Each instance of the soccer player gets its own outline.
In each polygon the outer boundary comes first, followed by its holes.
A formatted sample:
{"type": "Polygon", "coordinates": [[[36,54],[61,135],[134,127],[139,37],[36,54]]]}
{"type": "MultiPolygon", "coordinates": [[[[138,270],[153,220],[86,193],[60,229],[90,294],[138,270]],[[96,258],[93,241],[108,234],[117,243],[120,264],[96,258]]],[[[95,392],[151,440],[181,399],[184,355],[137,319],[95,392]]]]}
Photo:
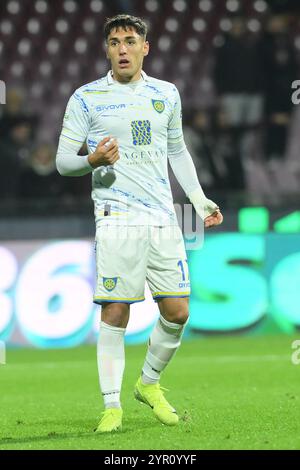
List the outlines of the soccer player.
{"type": "Polygon", "coordinates": [[[156,418],[166,425],[177,425],[179,416],[166,399],[159,383],[160,376],[178,348],[188,317],[188,301],[190,292],[184,243],[174,209],[167,168],[168,160],[176,177],[198,213],[204,215],[205,227],[221,224],[223,218],[218,206],[204,195],[190,155],[185,145],[182,132],[180,96],[175,86],[171,83],[147,76],[142,69],[143,60],[150,50],[146,38],[147,26],[140,18],[122,14],[107,20],[104,28],[107,56],[111,63],[111,69],[106,76],[77,89],[70,99],[65,114],[57,155],[57,170],[63,176],[79,176],[92,173],[92,197],[95,204],[97,280],[94,301],[102,306],[100,329],[97,352],[100,386],[104,401],[105,410],[96,431],[101,433],[121,430],[123,412],[119,401],[125,361],[124,350],[124,336],[130,313],[130,304],[144,300],[144,288],[146,279],[154,299],[158,304],[160,316],[151,335],[142,372],[135,386],[134,394],[137,399],[151,407],[156,418]],[[86,140],[89,153],[84,157],[76,155],[86,140]]]}

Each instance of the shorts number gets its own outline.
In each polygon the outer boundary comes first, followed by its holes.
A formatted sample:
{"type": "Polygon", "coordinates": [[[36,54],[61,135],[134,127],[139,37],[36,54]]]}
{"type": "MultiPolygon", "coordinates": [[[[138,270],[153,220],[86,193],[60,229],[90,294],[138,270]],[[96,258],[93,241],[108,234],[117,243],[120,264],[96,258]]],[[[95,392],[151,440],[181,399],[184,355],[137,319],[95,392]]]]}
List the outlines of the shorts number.
{"type": "Polygon", "coordinates": [[[182,260],[178,261],[177,265],[180,267],[182,276],[182,280],[183,282],[186,281],[186,277],[188,281],[189,279],[189,275],[187,259],[185,260],[184,260],[186,264],[186,274],[185,271],[184,266],[185,266],[183,261],[182,260]]]}

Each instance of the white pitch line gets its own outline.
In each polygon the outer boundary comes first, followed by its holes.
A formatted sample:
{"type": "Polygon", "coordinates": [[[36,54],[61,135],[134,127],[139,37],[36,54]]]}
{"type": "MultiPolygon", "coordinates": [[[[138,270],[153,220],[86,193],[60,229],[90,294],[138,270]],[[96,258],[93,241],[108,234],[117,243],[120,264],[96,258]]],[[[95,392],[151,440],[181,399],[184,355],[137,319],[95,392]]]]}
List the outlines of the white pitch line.
{"type": "Polygon", "coordinates": [[[221,356],[213,358],[214,359],[207,357],[203,358],[199,358],[199,359],[204,361],[205,362],[212,362],[221,363],[226,362],[230,363],[230,362],[234,363],[245,362],[269,361],[284,360],[290,360],[290,355],[285,354],[283,355],[263,355],[241,356],[221,356]]]}
{"type": "MultiPolygon", "coordinates": [[[[197,363],[201,362],[206,363],[233,363],[256,362],[260,361],[267,362],[271,362],[279,360],[291,362],[291,356],[286,354],[282,355],[262,355],[240,356],[224,356],[212,357],[206,356],[197,358],[197,363]]],[[[37,366],[41,368],[54,368],[58,366],[78,367],[78,365],[85,365],[89,364],[93,362],[93,360],[89,361],[68,361],[46,362],[15,363],[11,364],[8,356],[7,365],[2,367],[17,368],[31,368],[37,366]]]]}

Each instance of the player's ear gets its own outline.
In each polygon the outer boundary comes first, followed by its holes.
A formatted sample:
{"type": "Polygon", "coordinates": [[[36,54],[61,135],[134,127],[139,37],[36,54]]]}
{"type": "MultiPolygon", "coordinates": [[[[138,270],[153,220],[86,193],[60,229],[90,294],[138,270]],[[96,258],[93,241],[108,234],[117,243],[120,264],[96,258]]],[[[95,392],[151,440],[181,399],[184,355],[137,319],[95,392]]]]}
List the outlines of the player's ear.
{"type": "Polygon", "coordinates": [[[143,49],[144,55],[145,56],[147,56],[149,52],[149,46],[150,48],[149,43],[150,42],[146,41],[145,40],[143,49]]]}

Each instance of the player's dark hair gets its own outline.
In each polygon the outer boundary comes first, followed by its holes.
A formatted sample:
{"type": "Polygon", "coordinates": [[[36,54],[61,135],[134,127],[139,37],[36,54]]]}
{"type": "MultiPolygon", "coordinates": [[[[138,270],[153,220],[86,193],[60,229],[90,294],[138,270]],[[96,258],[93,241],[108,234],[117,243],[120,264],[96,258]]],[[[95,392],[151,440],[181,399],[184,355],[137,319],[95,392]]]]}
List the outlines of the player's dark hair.
{"type": "Polygon", "coordinates": [[[104,25],[104,34],[106,42],[110,33],[114,29],[122,28],[123,30],[127,31],[127,28],[133,28],[141,36],[146,40],[147,30],[147,26],[145,22],[140,18],[133,16],[125,14],[120,14],[111,18],[107,18],[107,19],[104,25]]]}

